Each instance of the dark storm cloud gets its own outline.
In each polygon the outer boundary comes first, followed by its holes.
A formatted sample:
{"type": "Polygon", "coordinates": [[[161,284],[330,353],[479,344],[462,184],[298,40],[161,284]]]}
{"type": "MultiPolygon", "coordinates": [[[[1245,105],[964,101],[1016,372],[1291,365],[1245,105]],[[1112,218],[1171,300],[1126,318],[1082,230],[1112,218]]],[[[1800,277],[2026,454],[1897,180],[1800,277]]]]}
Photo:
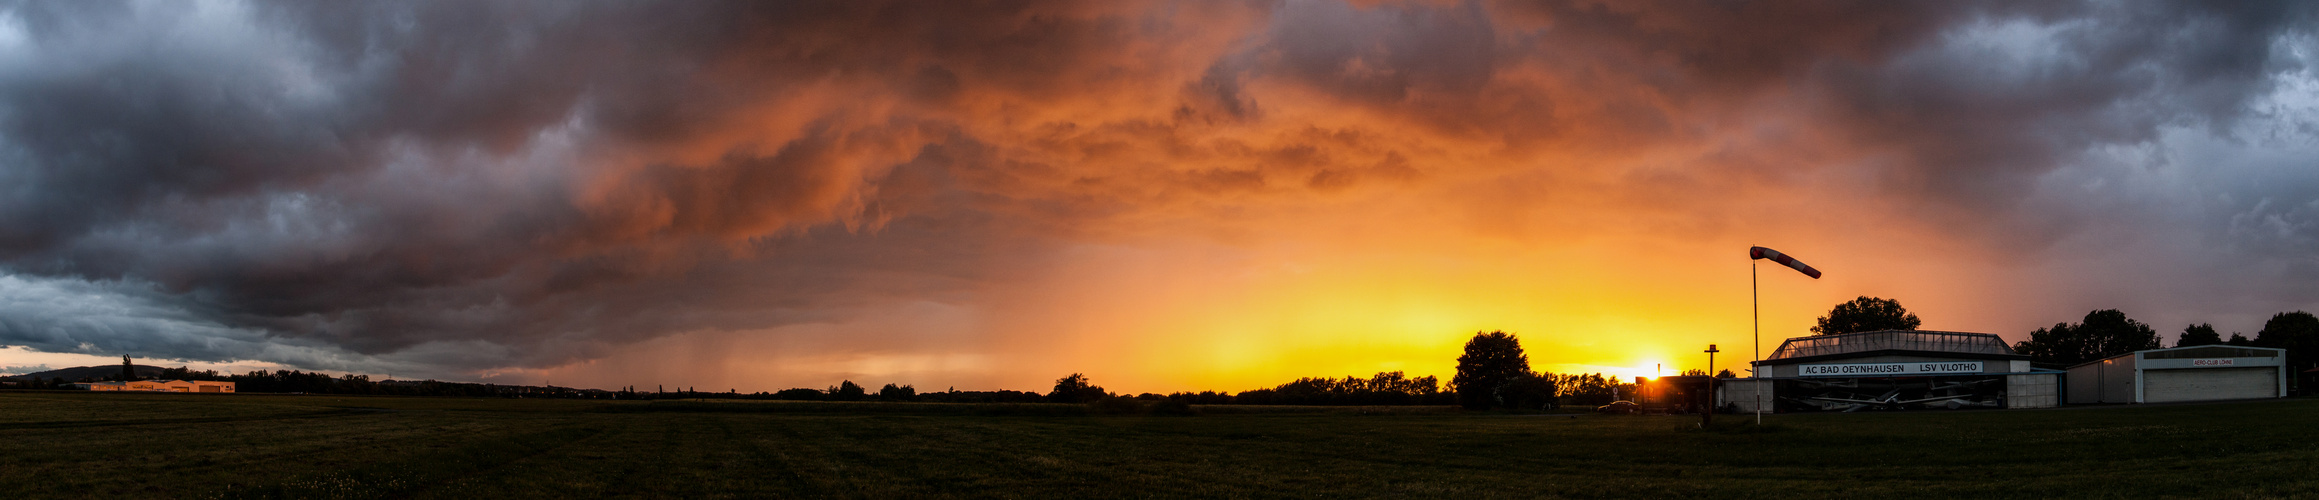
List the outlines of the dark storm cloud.
{"type": "MultiPolygon", "coordinates": [[[[2298,4],[1827,2],[1517,2],[1460,4],[939,2],[935,3],[254,3],[24,2],[9,5],[0,51],[0,260],[26,298],[75,290],[120,299],[132,323],[99,325],[69,318],[104,315],[19,298],[0,328],[0,343],[203,359],[266,357],[317,366],[355,366],[348,358],[406,352],[450,369],[557,364],[667,333],[829,321],[892,297],[959,297],[1036,265],[1041,252],[1116,214],[1260,197],[1293,198],[1497,168],[1425,160],[1479,144],[1506,164],[1541,151],[1594,159],[1696,140],[1710,129],[1745,126],[1765,100],[1831,143],[1845,165],[1774,167],[1742,161],[1701,167],[1701,179],[1780,178],[1782,169],[1862,168],[1866,190],[1972,217],[2009,217],[2044,178],[2097,147],[2150,141],[2166,125],[2233,123],[2297,61],[2277,54],[2282,39],[2309,35],[2311,9],[2298,4]],[[1283,106],[1322,103],[1370,112],[1367,123],[1277,123],[1283,106]],[[1319,101],[1268,101],[1259,88],[1307,91],[1319,101]],[[461,342],[484,346],[459,354],[423,346],[461,342]]],[[[2252,241],[2319,240],[2311,188],[2265,186],[2281,192],[2246,199],[2230,223],[2252,241]]],[[[2034,229],[2076,220],[2024,216],[2016,226],[2034,229]]]]}
{"type": "Polygon", "coordinates": [[[1943,44],[1915,49],[1884,65],[1830,65],[1815,73],[1829,82],[1829,112],[1862,147],[1885,147],[1903,166],[1886,171],[1885,189],[1898,193],[1920,193],[1962,205],[2009,204],[2021,199],[2035,178],[2094,145],[2145,142],[2154,138],[2162,124],[2228,124],[2271,88],[2275,44],[2282,35],[2310,29],[2311,9],[2292,3],[2201,4],[2159,3],[2073,5],[2017,17],[1979,16],[1968,20],[1949,33],[1943,44]]]}
{"type": "MultiPolygon", "coordinates": [[[[910,267],[873,250],[839,254],[782,241],[828,238],[859,245],[855,235],[791,233],[849,217],[873,172],[910,159],[944,126],[873,109],[890,93],[938,111],[965,74],[989,92],[1056,93],[1103,53],[1153,29],[1056,5],[695,4],[691,5],[470,3],[304,4],[38,2],[13,5],[31,67],[0,80],[0,126],[14,192],[0,205],[0,251],[14,272],[108,283],[149,283],[198,320],[283,338],[308,338],[366,353],[390,352],[427,341],[475,339],[529,345],[557,336],[617,340],[686,329],[777,324],[808,318],[801,301],[871,277],[842,275],[840,260],[877,259],[884,270],[910,267]],[[772,113],[806,113],[797,133],[749,133],[772,113]],[[902,88],[803,95],[817,87],[893,83],[902,88]],[[861,106],[782,106],[797,98],[862,99],[861,106]],[[741,270],[759,281],[735,282],[734,255],[768,263],[741,270]]],[[[40,325],[18,324],[6,341],[65,350],[85,339],[105,348],[200,359],[236,354],[139,341],[158,334],[141,329],[92,338],[42,337],[40,325]]],[[[902,223],[880,240],[907,245],[915,227],[902,223]]]]}

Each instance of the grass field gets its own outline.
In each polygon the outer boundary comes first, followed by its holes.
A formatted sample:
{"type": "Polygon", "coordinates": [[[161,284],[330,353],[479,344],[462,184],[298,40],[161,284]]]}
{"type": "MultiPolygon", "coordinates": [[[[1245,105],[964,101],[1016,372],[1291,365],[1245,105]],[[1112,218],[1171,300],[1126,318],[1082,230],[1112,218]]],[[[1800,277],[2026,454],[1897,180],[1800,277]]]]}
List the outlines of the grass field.
{"type": "Polygon", "coordinates": [[[0,490],[9,498],[79,497],[218,498],[271,497],[924,497],[1672,497],[2319,497],[2319,400],[2089,409],[1772,416],[1768,427],[1738,426],[1700,430],[1692,418],[1475,414],[1441,410],[1212,412],[1192,417],[1083,416],[1073,407],[751,402],[625,402],[371,397],[0,392],[0,490]]]}

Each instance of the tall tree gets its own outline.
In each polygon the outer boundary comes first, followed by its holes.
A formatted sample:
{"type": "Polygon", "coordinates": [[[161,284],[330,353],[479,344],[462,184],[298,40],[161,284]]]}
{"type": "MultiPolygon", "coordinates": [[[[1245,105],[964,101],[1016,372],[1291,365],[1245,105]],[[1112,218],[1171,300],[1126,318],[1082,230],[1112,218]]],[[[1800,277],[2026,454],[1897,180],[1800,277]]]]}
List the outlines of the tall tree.
{"type": "Polygon", "coordinates": [[[2016,344],[2015,351],[2030,356],[2034,362],[2067,366],[2140,350],[2155,349],[2161,345],[2159,338],[2153,329],[2146,324],[2130,319],[2117,309],[2090,311],[2079,324],[2062,323],[2032,331],[2030,339],[2016,344]]]}
{"type": "Polygon", "coordinates": [[[1816,335],[1827,335],[1886,330],[1915,330],[1921,323],[1918,317],[1910,313],[1895,300],[1863,296],[1834,306],[1828,315],[1818,319],[1818,324],[1810,329],[1816,335]]]}
{"type": "Polygon", "coordinates": [[[1502,331],[1479,332],[1465,344],[1464,353],[1458,359],[1457,373],[1452,382],[1461,405],[1471,409],[1485,409],[1509,404],[1504,393],[1508,385],[1532,373],[1527,358],[1516,336],[1502,331]]]}
{"type": "Polygon", "coordinates": [[[123,360],[121,376],[121,381],[126,382],[135,381],[136,377],[134,367],[129,356],[124,355],[123,360]]]}
{"type": "Polygon", "coordinates": [[[2210,324],[2196,324],[2187,326],[2178,338],[2175,347],[2182,347],[2223,344],[2224,340],[2210,324]]]}
{"type": "Polygon", "coordinates": [[[2305,311],[2296,311],[2277,314],[2267,322],[2253,341],[2256,346],[2287,349],[2287,361],[2294,375],[2315,367],[2314,350],[2319,350],[2319,317],[2305,311]]]}

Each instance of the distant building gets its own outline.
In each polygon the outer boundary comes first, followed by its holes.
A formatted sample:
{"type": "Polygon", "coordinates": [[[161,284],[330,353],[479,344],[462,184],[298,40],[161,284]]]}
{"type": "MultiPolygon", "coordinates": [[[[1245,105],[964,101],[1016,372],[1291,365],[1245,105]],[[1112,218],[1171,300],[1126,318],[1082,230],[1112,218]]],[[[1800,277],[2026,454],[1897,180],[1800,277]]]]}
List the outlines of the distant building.
{"type": "Polygon", "coordinates": [[[235,382],[167,380],[152,380],[148,381],[112,382],[75,383],[76,388],[93,391],[179,392],[184,393],[235,393],[235,382]]]}
{"type": "Polygon", "coordinates": [[[1756,376],[1724,380],[1718,393],[1718,403],[1745,413],[1755,411],[1759,401],[1768,412],[1989,408],[2042,408],[2060,405],[2060,371],[2031,368],[2029,358],[2014,351],[1997,334],[1904,330],[1888,330],[1789,338],[1764,360],[1754,362],[1756,376]]]}
{"type": "Polygon", "coordinates": [[[2096,403],[2149,403],[2286,397],[2285,349],[2242,346],[2208,345],[2138,351],[2068,367],[2068,402],[2073,404],[2096,403]]]}

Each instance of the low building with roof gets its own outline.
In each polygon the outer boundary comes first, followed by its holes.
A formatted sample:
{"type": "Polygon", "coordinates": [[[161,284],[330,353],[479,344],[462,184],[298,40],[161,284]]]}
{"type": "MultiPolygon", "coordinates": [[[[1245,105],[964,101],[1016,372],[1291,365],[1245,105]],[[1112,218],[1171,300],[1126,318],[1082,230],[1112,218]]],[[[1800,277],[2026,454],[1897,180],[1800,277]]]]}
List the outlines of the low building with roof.
{"type": "Polygon", "coordinates": [[[2015,352],[1999,335],[1981,333],[1907,330],[1903,329],[1790,338],[1763,360],[1752,362],[1755,368],[1751,377],[1726,380],[1719,392],[1718,403],[1741,412],[1775,412],[2052,407],[2061,404],[2061,371],[2033,368],[2029,357],[2015,352]]]}
{"type": "Polygon", "coordinates": [[[149,380],[145,381],[76,383],[75,388],[93,391],[177,392],[186,393],[235,393],[235,382],[216,381],[149,380]]]}
{"type": "Polygon", "coordinates": [[[2287,391],[2286,349],[2251,346],[2208,345],[2137,351],[2068,367],[2068,404],[2181,402],[2286,397],[2287,391]]]}

